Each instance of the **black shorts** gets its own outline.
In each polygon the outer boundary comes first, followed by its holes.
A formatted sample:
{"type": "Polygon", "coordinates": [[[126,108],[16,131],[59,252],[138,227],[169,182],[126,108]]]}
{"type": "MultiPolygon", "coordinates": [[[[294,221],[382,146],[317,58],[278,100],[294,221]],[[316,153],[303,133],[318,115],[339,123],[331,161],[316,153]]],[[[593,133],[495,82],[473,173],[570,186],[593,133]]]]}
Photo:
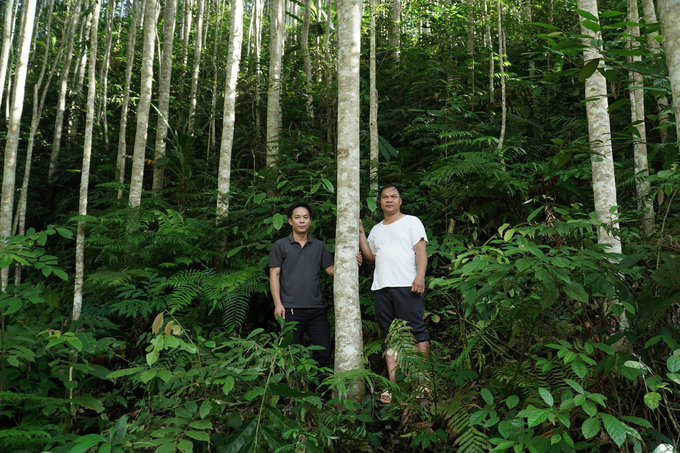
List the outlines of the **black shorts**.
{"type": "MultiPolygon", "coordinates": [[[[411,291],[411,287],[386,287],[374,292],[375,312],[378,323],[386,337],[393,320],[398,318],[407,321],[407,326],[411,327],[411,332],[414,336],[417,343],[431,340],[426,330],[424,320],[424,296],[411,291]]],[[[386,344],[383,342],[383,349],[386,349],[386,344]]]]}

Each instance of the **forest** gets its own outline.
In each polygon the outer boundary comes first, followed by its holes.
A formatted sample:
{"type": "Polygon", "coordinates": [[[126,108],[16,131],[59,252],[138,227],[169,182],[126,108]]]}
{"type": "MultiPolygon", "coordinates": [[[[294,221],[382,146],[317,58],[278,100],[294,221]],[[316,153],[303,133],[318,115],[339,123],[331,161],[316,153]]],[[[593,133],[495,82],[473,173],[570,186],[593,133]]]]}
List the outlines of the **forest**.
{"type": "Polygon", "coordinates": [[[169,0],[3,0],[0,63],[0,136],[5,144],[0,207],[0,446],[1,452],[100,453],[155,452],[514,452],[675,452],[680,450],[680,313],[680,174],[676,117],[680,114],[680,0],[169,0]],[[393,322],[387,339],[398,366],[396,383],[388,380],[372,292],[373,266],[356,263],[360,219],[367,233],[383,219],[377,188],[394,183],[402,190],[402,212],[420,218],[428,234],[424,320],[431,337],[431,353],[423,357],[405,323],[393,322]],[[285,208],[302,200],[313,207],[310,235],[323,241],[335,261],[335,276],[320,274],[320,286],[331,327],[332,349],[328,367],[319,367],[308,339],[291,345],[293,327],[275,318],[267,265],[274,242],[291,234],[285,208]],[[379,397],[386,388],[394,398],[386,405],[379,397]]]}

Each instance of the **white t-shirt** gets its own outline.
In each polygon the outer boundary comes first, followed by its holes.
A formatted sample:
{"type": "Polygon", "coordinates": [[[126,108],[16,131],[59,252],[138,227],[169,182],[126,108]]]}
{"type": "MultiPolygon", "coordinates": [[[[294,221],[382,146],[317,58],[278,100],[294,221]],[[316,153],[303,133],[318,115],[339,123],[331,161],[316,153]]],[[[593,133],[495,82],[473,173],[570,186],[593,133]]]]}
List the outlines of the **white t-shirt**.
{"type": "Polygon", "coordinates": [[[373,227],[368,237],[368,243],[371,251],[375,256],[375,267],[373,283],[371,289],[375,291],[387,287],[411,287],[417,274],[416,255],[413,247],[422,239],[427,242],[427,237],[423,224],[417,217],[406,215],[406,216],[388,225],[381,222],[373,227]]]}

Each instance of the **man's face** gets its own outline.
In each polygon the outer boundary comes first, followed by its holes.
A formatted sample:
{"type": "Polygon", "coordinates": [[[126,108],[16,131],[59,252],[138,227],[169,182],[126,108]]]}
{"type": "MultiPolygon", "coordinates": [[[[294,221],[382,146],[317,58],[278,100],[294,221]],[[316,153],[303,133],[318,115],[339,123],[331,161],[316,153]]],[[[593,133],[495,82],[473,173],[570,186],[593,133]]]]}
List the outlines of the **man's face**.
{"type": "Polygon", "coordinates": [[[392,214],[399,213],[402,200],[396,188],[390,187],[382,191],[380,202],[382,210],[386,214],[392,214]]]}
{"type": "Polygon", "coordinates": [[[309,213],[304,207],[298,207],[293,210],[292,217],[288,219],[289,224],[291,225],[294,232],[299,234],[303,234],[307,232],[309,228],[311,221],[309,213]]]}

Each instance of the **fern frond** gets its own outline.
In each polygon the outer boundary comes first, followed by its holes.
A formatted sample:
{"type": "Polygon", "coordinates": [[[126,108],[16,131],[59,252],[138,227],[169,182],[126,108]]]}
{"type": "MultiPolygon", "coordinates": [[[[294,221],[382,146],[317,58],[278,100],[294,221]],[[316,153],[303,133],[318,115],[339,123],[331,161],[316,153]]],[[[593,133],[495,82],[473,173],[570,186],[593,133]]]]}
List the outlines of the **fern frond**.
{"type": "Polygon", "coordinates": [[[406,379],[416,384],[424,383],[431,387],[433,383],[432,375],[427,367],[423,356],[415,346],[415,338],[404,320],[396,319],[391,324],[386,340],[388,348],[385,354],[395,354],[397,364],[403,373],[406,379]]]}
{"type": "Polygon", "coordinates": [[[457,453],[478,453],[487,452],[491,448],[486,435],[478,430],[470,424],[470,410],[475,406],[468,401],[473,394],[470,388],[459,388],[453,398],[442,403],[440,407],[440,414],[445,422],[445,429],[450,439],[455,439],[454,445],[458,447],[457,453]]]}

